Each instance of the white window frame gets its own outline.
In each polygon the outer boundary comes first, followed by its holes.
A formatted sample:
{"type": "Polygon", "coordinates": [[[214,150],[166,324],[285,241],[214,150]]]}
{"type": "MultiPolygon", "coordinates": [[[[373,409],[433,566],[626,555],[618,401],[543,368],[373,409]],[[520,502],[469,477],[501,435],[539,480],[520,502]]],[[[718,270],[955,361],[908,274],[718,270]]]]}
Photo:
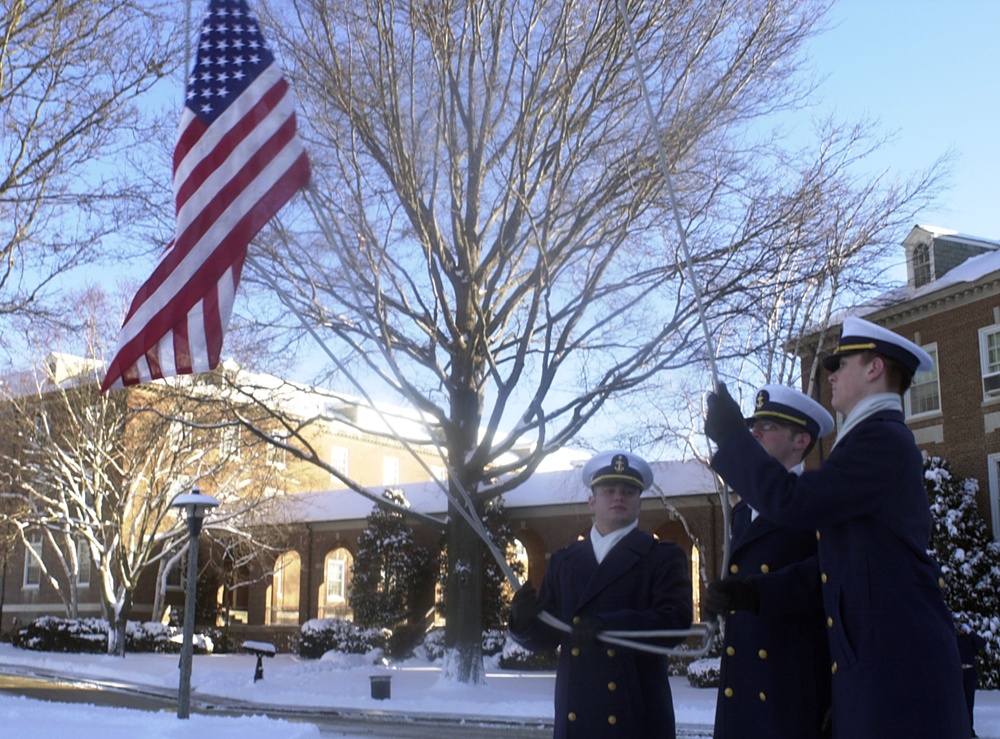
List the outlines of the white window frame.
{"type": "Polygon", "coordinates": [[[398,457],[392,456],[383,456],[383,485],[389,487],[398,486],[400,481],[400,461],[398,457]]]}
{"type": "Polygon", "coordinates": [[[220,449],[220,453],[223,457],[234,460],[239,460],[242,458],[241,429],[240,425],[228,425],[221,428],[220,449]]]}
{"type": "Polygon", "coordinates": [[[330,556],[327,560],[326,564],[325,583],[326,604],[341,604],[346,603],[346,591],[347,559],[330,556]]]}
{"type": "Polygon", "coordinates": [[[269,466],[278,470],[284,470],[287,466],[287,450],[283,447],[272,444],[268,444],[266,454],[266,464],[269,466]]]}
{"type": "Polygon", "coordinates": [[[43,555],[44,549],[44,538],[40,535],[33,535],[25,542],[26,546],[22,587],[25,589],[36,589],[40,588],[42,577],[42,568],[39,561],[43,555]],[[38,560],[27,550],[29,549],[36,552],[38,556],[38,560]],[[32,575],[37,575],[37,582],[32,582],[32,575]]]}
{"type": "Polygon", "coordinates": [[[990,514],[994,541],[1000,543],[1000,453],[996,453],[988,455],[988,476],[989,492],[990,514]]]}
{"type": "Polygon", "coordinates": [[[913,274],[913,283],[914,287],[918,288],[933,281],[933,267],[932,258],[933,252],[929,243],[919,243],[913,249],[911,257],[911,262],[913,274]]]}
{"type": "MultiPolygon", "coordinates": [[[[349,476],[349,452],[346,447],[334,444],[330,448],[330,465],[345,477],[349,476]]],[[[331,473],[331,479],[335,481],[340,482],[339,478],[331,473]]]]}
{"type": "Polygon", "coordinates": [[[76,540],[77,560],[79,569],[77,576],[77,586],[89,587],[91,579],[92,561],[89,543],[86,539],[81,539],[76,540]]]}
{"type": "Polygon", "coordinates": [[[1000,325],[995,324],[979,328],[979,342],[981,371],[984,400],[1000,399],[1000,362],[995,369],[991,370],[989,364],[989,351],[988,341],[991,336],[996,335],[1000,343],[1000,325]],[[996,387],[988,388],[988,384],[996,387]]]}
{"type": "Polygon", "coordinates": [[[906,419],[927,417],[940,414],[942,401],[940,389],[938,354],[936,342],[921,346],[933,358],[933,366],[931,370],[924,372],[916,372],[910,387],[904,395],[904,405],[906,419]],[[911,392],[914,386],[930,385],[932,382],[936,388],[937,404],[936,408],[914,413],[911,407],[911,392]]]}

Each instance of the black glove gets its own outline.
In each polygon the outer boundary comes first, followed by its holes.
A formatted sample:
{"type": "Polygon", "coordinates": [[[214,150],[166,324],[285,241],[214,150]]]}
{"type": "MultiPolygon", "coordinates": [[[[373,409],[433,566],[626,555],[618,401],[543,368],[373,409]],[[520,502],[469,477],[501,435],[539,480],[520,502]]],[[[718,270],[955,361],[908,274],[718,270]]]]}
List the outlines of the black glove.
{"type": "Polygon", "coordinates": [[[708,591],[705,603],[705,611],[713,618],[736,611],[748,611],[754,614],[758,613],[760,604],[759,587],[754,579],[739,580],[732,578],[726,578],[711,582],[708,586],[708,591]]]}
{"type": "Polygon", "coordinates": [[[717,391],[709,393],[707,397],[707,410],[704,427],[706,435],[719,446],[730,434],[740,429],[746,430],[746,421],[738,404],[730,395],[724,383],[719,383],[717,391]]]}
{"type": "Polygon", "coordinates": [[[510,611],[509,628],[516,632],[524,631],[528,628],[542,609],[537,593],[533,585],[526,583],[513,595],[510,611]]]}
{"type": "Polygon", "coordinates": [[[590,648],[597,641],[597,633],[605,629],[603,620],[597,617],[582,617],[578,616],[573,618],[571,638],[571,643],[576,647],[583,649],[590,648]]]}

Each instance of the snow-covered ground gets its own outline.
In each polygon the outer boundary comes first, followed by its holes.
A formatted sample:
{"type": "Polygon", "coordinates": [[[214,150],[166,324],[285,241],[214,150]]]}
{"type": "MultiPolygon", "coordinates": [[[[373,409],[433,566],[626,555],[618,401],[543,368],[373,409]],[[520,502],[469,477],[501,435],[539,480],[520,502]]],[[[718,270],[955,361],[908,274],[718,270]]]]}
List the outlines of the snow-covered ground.
{"type": "MultiPolygon", "coordinates": [[[[233,699],[262,706],[391,710],[408,715],[447,714],[475,717],[515,717],[526,722],[552,720],[553,673],[518,673],[489,669],[486,687],[472,688],[442,680],[438,666],[414,660],[388,668],[373,666],[361,658],[330,655],[321,660],[302,660],[287,654],[264,660],[264,680],[253,683],[255,660],[251,655],[195,655],[193,664],[192,701],[214,697],[233,699]],[[370,675],[391,674],[391,697],[387,700],[372,699],[370,675]]],[[[238,718],[196,715],[181,721],[170,710],[156,713],[73,704],[56,704],[0,695],[0,725],[3,736],[21,736],[36,739],[105,739],[109,736],[141,736],[145,739],[189,739],[196,736],[217,739],[313,739],[321,735],[314,726],[257,716],[238,718]]],[[[92,679],[176,692],[178,681],[177,655],[130,654],[123,659],[103,656],[29,652],[0,643],[0,673],[4,667],[92,679]]],[[[711,725],[714,716],[715,690],[691,688],[685,678],[673,678],[672,685],[678,723],[711,725]]],[[[977,696],[976,729],[982,739],[1000,739],[1000,691],[980,691],[977,696]]]]}

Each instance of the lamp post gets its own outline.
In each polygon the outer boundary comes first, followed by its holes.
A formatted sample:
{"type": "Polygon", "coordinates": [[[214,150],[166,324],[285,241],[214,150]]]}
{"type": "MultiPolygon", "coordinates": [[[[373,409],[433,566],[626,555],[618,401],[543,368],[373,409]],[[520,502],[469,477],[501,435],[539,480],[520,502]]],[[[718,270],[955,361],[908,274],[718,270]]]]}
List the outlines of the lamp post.
{"type": "Polygon", "coordinates": [[[177,712],[178,718],[187,719],[190,714],[190,697],[195,615],[196,585],[198,566],[198,541],[204,517],[207,511],[218,506],[219,502],[216,498],[202,494],[196,486],[191,493],[178,495],[170,505],[185,510],[189,537],[188,570],[187,576],[182,648],[180,662],[180,679],[177,712]]]}

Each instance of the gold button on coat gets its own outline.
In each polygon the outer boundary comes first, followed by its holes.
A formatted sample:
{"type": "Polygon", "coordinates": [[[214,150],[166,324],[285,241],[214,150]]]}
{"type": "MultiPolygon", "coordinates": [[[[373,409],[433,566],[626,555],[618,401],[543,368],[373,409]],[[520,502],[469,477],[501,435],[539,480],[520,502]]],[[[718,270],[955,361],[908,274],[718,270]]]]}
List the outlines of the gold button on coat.
{"type": "Polygon", "coordinates": [[[827,620],[827,624],[828,628],[832,628],[834,623],[832,617],[828,617],[827,620]]]}
{"type": "Polygon", "coordinates": [[[739,569],[738,565],[736,564],[731,564],[729,569],[732,574],[734,574],[738,573],[739,569]]]}
{"type": "Polygon", "coordinates": [[[575,712],[570,712],[567,717],[569,721],[574,722],[577,718],[577,714],[576,716],[575,712]]]}
{"type": "Polygon", "coordinates": [[[581,617],[579,616],[574,616],[572,621],[574,625],[578,625],[581,621],[581,617]]]}
{"type": "Polygon", "coordinates": [[[613,649],[608,649],[607,652],[607,657],[612,658],[616,656],[616,651],[613,649]]]}
{"type": "Polygon", "coordinates": [[[767,698],[765,693],[764,692],[760,692],[759,694],[759,698],[761,702],[766,702],[767,698]]]}
{"type": "Polygon", "coordinates": [[[617,723],[617,719],[615,715],[610,715],[608,718],[608,722],[610,725],[614,725],[617,723]]]}
{"type": "Polygon", "coordinates": [[[759,658],[763,660],[767,658],[768,654],[766,650],[764,649],[760,649],[758,653],[759,658]]]}
{"type": "Polygon", "coordinates": [[[832,674],[836,674],[838,670],[838,662],[834,661],[831,667],[831,672],[832,674]]]}
{"type": "Polygon", "coordinates": [[[572,656],[578,656],[580,653],[580,649],[577,647],[573,647],[571,651],[572,656]]]}
{"type": "Polygon", "coordinates": [[[613,681],[608,683],[608,690],[612,692],[616,691],[617,687],[616,683],[613,681]]]}
{"type": "Polygon", "coordinates": [[[825,585],[828,581],[828,577],[826,573],[821,573],[821,582],[825,585]]]}
{"type": "Polygon", "coordinates": [[[734,647],[730,646],[728,646],[726,651],[728,656],[732,656],[736,653],[734,647]]]}
{"type": "Polygon", "coordinates": [[[762,564],[760,568],[760,571],[766,575],[769,571],[769,566],[766,564],[762,564]]]}
{"type": "Polygon", "coordinates": [[[733,695],[733,691],[731,688],[727,687],[724,691],[724,695],[727,697],[732,697],[733,695]]]}
{"type": "Polygon", "coordinates": [[[816,539],[817,541],[821,540],[821,534],[819,530],[816,530],[816,539]]]}

